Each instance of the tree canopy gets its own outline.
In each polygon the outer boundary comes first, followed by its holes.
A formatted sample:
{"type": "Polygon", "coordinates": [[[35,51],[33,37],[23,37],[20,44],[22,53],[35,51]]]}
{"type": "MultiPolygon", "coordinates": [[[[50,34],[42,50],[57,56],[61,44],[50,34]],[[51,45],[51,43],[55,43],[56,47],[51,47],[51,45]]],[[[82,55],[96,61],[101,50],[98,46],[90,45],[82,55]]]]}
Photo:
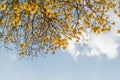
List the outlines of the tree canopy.
{"type": "MultiPolygon", "coordinates": [[[[111,21],[106,13],[112,9],[117,16],[120,17],[119,10],[120,6],[119,5],[120,0],[1,0],[0,3],[0,44],[8,49],[8,45],[13,44],[19,53],[21,57],[29,56],[33,56],[33,57],[40,53],[55,53],[56,50],[61,49],[66,49],[69,43],[69,40],[75,39],[77,43],[81,44],[81,41],[83,37],[83,34],[89,35],[89,33],[100,34],[104,32],[110,32],[111,30],[111,26],[116,24],[114,23],[116,22],[111,21]]],[[[120,30],[118,30],[118,33],[120,33],[120,30]]]]}

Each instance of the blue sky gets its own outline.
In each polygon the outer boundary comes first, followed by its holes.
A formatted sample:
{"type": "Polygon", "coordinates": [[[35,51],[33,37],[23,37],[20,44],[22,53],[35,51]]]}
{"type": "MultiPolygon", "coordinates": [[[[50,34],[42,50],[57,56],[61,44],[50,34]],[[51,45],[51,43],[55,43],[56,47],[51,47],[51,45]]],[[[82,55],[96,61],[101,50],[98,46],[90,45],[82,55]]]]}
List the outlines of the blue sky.
{"type": "Polygon", "coordinates": [[[120,36],[115,36],[113,32],[112,32],[108,34],[106,33],[102,35],[97,37],[92,35],[92,37],[88,43],[88,46],[86,46],[82,49],[83,48],[79,46],[79,47],[74,44],[74,42],[73,40],[66,51],[58,51],[56,55],[49,54],[45,57],[39,56],[41,57],[36,58],[32,61],[28,58],[23,58],[25,59],[18,60],[19,58],[20,57],[16,56],[14,51],[12,52],[9,51],[9,52],[3,48],[0,49],[0,80],[120,80],[120,75],[119,77],[120,71],[120,61],[119,48],[120,50],[119,42],[119,38],[120,36]]]}
{"type": "Polygon", "coordinates": [[[19,61],[18,60],[19,58],[14,59],[14,53],[10,52],[5,51],[7,50],[1,49],[0,58],[0,80],[120,80],[120,75],[119,77],[120,71],[120,60],[119,55],[117,58],[110,60],[109,60],[104,56],[103,56],[100,58],[91,57],[89,58],[86,56],[79,56],[77,62],[72,59],[71,55],[67,53],[63,52],[65,53],[59,51],[58,54],[53,55],[51,54],[47,55],[46,58],[42,57],[36,58],[35,57],[33,61],[31,61],[26,58],[19,61]]]}
{"type": "Polygon", "coordinates": [[[116,24],[110,33],[105,33],[99,36],[94,35],[92,34],[88,37],[89,41],[84,43],[88,43],[88,45],[84,47],[81,47],[75,44],[74,40],[70,42],[70,44],[67,49],[66,51],[58,51],[57,54],[54,55],[50,54],[46,55],[46,57],[41,56],[37,58],[34,58],[32,62],[29,58],[23,58],[25,59],[17,60],[20,58],[15,54],[14,50],[13,52],[6,52],[8,51],[3,48],[0,48],[0,80],[120,80],[120,57],[119,52],[120,46],[120,35],[116,35],[115,30],[118,28],[120,28],[120,20],[115,16],[111,14],[111,19],[115,20],[118,24],[116,24]]]}

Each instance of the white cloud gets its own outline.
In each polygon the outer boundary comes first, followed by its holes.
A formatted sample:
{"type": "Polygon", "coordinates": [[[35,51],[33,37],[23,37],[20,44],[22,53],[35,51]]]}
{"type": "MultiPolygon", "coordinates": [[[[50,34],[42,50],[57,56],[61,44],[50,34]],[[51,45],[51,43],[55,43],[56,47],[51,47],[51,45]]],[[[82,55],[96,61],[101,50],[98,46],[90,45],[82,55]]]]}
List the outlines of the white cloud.
{"type": "Polygon", "coordinates": [[[88,40],[88,45],[84,48],[85,49],[81,51],[76,47],[74,39],[73,41],[70,41],[70,43],[67,49],[67,50],[72,56],[74,60],[77,60],[78,56],[83,55],[85,55],[89,57],[98,57],[102,55],[108,56],[106,57],[109,59],[113,59],[117,57],[118,55],[118,48],[120,48],[119,44],[120,38],[119,40],[120,36],[120,34],[119,36],[116,32],[116,30],[120,28],[119,25],[120,27],[120,19],[117,18],[114,14],[108,13],[110,16],[111,20],[114,20],[117,24],[114,26],[112,26],[112,30],[109,34],[109,31],[108,33],[104,33],[98,36],[99,35],[95,36],[97,35],[91,33],[87,38],[91,38],[88,40]]]}
{"type": "Polygon", "coordinates": [[[91,36],[93,37],[89,40],[88,47],[88,48],[92,48],[87,50],[88,51],[84,51],[82,52],[88,56],[100,56],[102,54],[106,55],[108,58],[108,59],[112,59],[116,57],[117,57],[118,53],[118,48],[119,46],[117,42],[115,41],[119,39],[117,38],[116,38],[110,34],[103,34],[99,36],[91,36]]]}
{"type": "Polygon", "coordinates": [[[98,57],[102,55],[100,54],[105,55],[106,55],[108,59],[113,59],[117,57],[118,56],[118,52],[119,44],[116,42],[120,39],[117,37],[112,35],[112,33],[108,33],[104,34],[98,36],[94,35],[93,34],[89,40],[87,47],[86,45],[84,49],[80,51],[75,44],[75,41],[73,40],[71,41],[67,49],[67,50],[71,55],[76,62],[78,57],[78,56],[83,55],[85,55],[89,57],[98,57]]]}
{"type": "Polygon", "coordinates": [[[71,40],[73,41],[69,41],[69,45],[66,50],[70,53],[74,60],[77,61],[78,59],[77,58],[80,54],[79,50],[77,50],[77,47],[75,45],[75,40],[71,40]]]}
{"type": "Polygon", "coordinates": [[[119,29],[120,28],[119,25],[120,25],[119,21],[120,21],[115,15],[110,12],[109,15],[110,15],[110,19],[116,22],[116,25],[114,26],[112,26],[112,31],[109,33],[103,33],[102,35],[96,36],[95,35],[89,36],[91,37],[90,41],[89,39],[88,48],[92,48],[84,51],[82,52],[88,56],[100,56],[102,54],[106,55],[108,59],[112,59],[117,57],[118,55],[119,42],[120,38],[119,40],[120,34],[119,36],[116,32],[118,28],[119,29]]]}

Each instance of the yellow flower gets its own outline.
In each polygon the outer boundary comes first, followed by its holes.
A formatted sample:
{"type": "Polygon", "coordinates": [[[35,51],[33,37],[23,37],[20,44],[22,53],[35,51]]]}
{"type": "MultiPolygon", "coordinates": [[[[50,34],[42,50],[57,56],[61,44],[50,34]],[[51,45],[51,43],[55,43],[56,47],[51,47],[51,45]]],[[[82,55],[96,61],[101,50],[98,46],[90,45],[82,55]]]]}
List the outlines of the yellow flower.
{"type": "Polygon", "coordinates": [[[72,40],[72,37],[68,37],[69,40],[72,40]]]}
{"type": "Polygon", "coordinates": [[[17,22],[20,18],[19,19],[19,14],[15,14],[15,16],[14,20],[17,22]]]}
{"type": "Polygon", "coordinates": [[[117,33],[120,33],[120,30],[117,30],[117,33]]]}
{"type": "Polygon", "coordinates": [[[48,3],[50,4],[48,5],[53,6],[54,5],[54,1],[52,1],[48,3]]]}
{"type": "Polygon", "coordinates": [[[39,6],[36,4],[32,4],[31,7],[32,8],[36,9],[37,11],[39,6]]]}
{"type": "Polygon", "coordinates": [[[30,12],[25,12],[25,16],[29,16],[30,14],[30,12]]]}
{"type": "Polygon", "coordinates": [[[21,57],[25,57],[27,54],[27,52],[26,51],[22,51],[20,54],[21,57]]]}
{"type": "Polygon", "coordinates": [[[14,13],[20,13],[21,9],[20,11],[19,7],[15,7],[14,9],[13,7],[14,13]]]}
{"type": "Polygon", "coordinates": [[[19,9],[19,7],[16,3],[14,6],[13,4],[13,10],[14,10],[17,11],[15,10],[19,9]]]}
{"type": "Polygon", "coordinates": [[[26,10],[30,10],[31,9],[30,5],[27,5],[25,6],[26,10]]]}
{"type": "Polygon", "coordinates": [[[120,14],[118,14],[118,18],[120,18],[120,14]]]}
{"type": "Polygon", "coordinates": [[[30,8],[30,12],[31,14],[35,14],[37,11],[39,6],[36,4],[31,4],[30,8]]]}
{"type": "Polygon", "coordinates": [[[38,11],[34,8],[31,8],[30,13],[32,14],[34,14],[38,11]]]}
{"type": "Polygon", "coordinates": [[[108,29],[107,27],[107,31],[110,32],[111,30],[110,26],[108,29]]]}
{"type": "Polygon", "coordinates": [[[22,5],[18,7],[21,9],[24,9],[24,5],[22,5]]]}
{"type": "Polygon", "coordinates": [[[78,30],[80,30],[80,31],[85,29],[83,28],[85,27],[79,27],[78,30]]]}
{"type": "Polygon", "coordinates": [[[117,10],[114,10],[114,13],[117,14],[117,10]]]}
{"type": "Polygon", "coordinates": [[[115,25],[115,22],[112,22],[112,25],[115,25]]]}
{"type": "Polygon", "coordinates": [[[19,20],[15,23],[17,23],[17,25],[21,25],[21,20],[19,20]]]}
{"type": "Polygon", "coordinates": [[[2,26],[6,23],[2,21],[1,23],[0,21],[0,25],[2,25],[2,26]]]}
{"type": "Polygon", "coordinates": [[[4,40],[5,44],[7,44],[9,40],[8,40],[7,36],[4,40]]]}
{"type": "Polygon", "coordinates": [[[57,4],[58,9],[60,6],[61,8],[61,4],[57,4]]]}
{"type": "Polygon", "coordinates": [[[68,8],[68,12],[71,12],[73,8],[71,6],[68,8]]]}
{"type": "Polygon", "coordinates": [[[47,12],[46,11],[46,15],[48,18],[52,18],[54,16],[53,13],[47,12]]]}
{"type": "Polygon", "coordinates": [[[5,4],[1,4],[0,6],[0,10],[5,10],[6,9],[6,5],[5,4]]]}
{"type": "Polygon", "coordinates": [[[14,21],[10,21],[12,22],[9,22],[9,26],[15,26],[15,25],[14,21]]]}
{"type": "Polygon", "coordinates": [[[116,6],[113,4],[109,4],[109,8],[114,8],[116,6]]]}
{"type": "Polygon", "coordinates": [[[45,6],[44,5],[44,10],[45,12],[49,12],[49,8],[45,6]]]}
{"type": "Polygon", "coordinates": [[[20,43],[20,48],[23,49],[25,49],[27,46],[26,45],[22,43],[21,45],[20,43]]]}
{"type": "Polygon", "coordinates": [[[28,7],[28,3],[25,2],[23,6],[20,6],[20,8],[22,8],[26,10],[28,7]]]}

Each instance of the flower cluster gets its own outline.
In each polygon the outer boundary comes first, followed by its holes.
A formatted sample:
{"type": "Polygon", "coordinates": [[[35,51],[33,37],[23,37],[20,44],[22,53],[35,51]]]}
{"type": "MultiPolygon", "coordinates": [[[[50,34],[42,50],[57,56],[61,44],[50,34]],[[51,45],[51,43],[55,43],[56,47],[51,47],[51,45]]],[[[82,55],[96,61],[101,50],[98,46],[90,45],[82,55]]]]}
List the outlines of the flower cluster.
{"type": "MultiPolygon", "coordinates": [[[[25,56],[36,56],[38,52],[39,53],[47,53],[51,52],[56,53],[54,52],[58,49],[66,49],[69,43],[69,40],[71,40],[74,38],[80,45],[82,42],[83,36],[84,34],[88,35],[89,33],[88,29],[89,30],[94,33],[97,34],[108,31],[108,33],[111,29],[111,25],[114,25],[115,23],[110,21],[108,16],[106,14],[109,10],[114,9],[116,4],[117,0],[5,0],[0,2],[0,31],[2,35],[0,38],[2,42],[0,43],[4,43],[5,46],[10,44],[14,44],[19,52],[20,56],[24,57],[25,56]]],[[[117,9],[113,12],[117,14],[117,9]]],[[[117,16],[120,17],[120,15],[117,16]]]]}

